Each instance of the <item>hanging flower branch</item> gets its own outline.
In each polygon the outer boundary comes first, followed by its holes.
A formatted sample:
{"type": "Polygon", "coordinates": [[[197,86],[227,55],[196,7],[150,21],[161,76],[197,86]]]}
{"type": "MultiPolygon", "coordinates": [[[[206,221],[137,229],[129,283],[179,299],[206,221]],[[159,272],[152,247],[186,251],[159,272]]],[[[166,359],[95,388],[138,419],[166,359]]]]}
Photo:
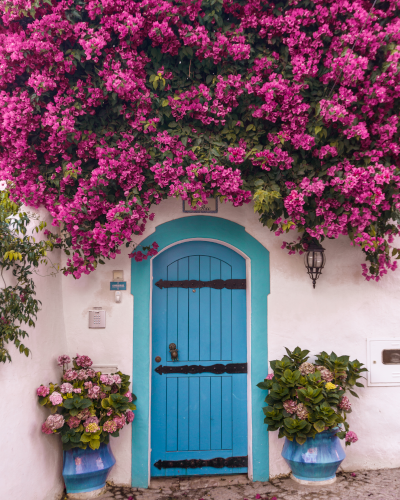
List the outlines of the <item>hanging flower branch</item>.
{"type": "MultiPolygon", "coordinates": [[[[0,174],[14,182],[13,197],[35,207],[45,205],[62,231],[62,242],[71,256],[63,272],[79,277],[94,270],[103,258],[115,258],[122,244],[143,233],[147,220],[152,219],[151,206],[170,196],[181,196],[195,206],[204,204],[207,196],[217,196],[238,206],[255,199],[261,222],[277,234],[296,230],[320,240],[346,235],[365,252],[367,263],[362,274],[377,280],[390,269],[395,269],[399,250],[390,248],[399,229],[396,219],[400,201],[399,150],[399,69],[400,1],[288,0],[278,4],[271,0],[148,0],[112,2],[108,0],[8,0],[0,5],[0,174]]],[[[287,243],[290,251],[302,251],[302,240],[287,243]]]]}

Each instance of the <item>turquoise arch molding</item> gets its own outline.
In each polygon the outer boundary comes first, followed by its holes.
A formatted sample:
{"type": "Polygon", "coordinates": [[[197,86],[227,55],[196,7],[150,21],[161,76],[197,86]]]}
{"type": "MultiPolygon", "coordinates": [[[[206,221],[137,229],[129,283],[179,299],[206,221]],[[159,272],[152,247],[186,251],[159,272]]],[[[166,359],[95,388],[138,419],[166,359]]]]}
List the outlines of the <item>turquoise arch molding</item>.
{"type": "MultiPolygon", "coordinates": [[[[187,216],[157,226],[156,231],[142,242],[142,246],[150,245],[154,240],[159,244],[159,250],[188,239],[213,239],[231,245],[245,254],[251,261],[251,384],[253,481],[267,481],[269,477],[269,442],[262,409],[265,394],[255,385],[266,377],[268,369],[267,315],[267,300],[270,289],[269,254],[267,249],[245,231],[244,227],[228,220],[217,217],[203,216],[187,216]]],[[[147,488],[149,483],[149,465],[148,461],[150,440],[149,427],[149,410],[150,382],[149,378],[150,360],[150,260],[137,262],[132,259],[131,272],[131,292],[134,298],[133,365],[132,390],[137,397],[137,408],[132,428],[132,486],[147,488]]]]}

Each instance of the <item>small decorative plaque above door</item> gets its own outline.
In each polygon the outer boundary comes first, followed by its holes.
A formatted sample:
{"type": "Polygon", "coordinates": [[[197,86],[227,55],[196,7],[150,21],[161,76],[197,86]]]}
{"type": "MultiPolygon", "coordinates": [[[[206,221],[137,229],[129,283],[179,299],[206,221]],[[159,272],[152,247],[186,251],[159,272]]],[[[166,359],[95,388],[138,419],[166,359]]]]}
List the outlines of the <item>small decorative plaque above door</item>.
{"type": "Polygon", "coordinates": [[[183,213],[218,213],[218,198],[209,197],[208,199],[207,197],[207,204],[201,206],[194,209],[191,206],[189,201],[187,200],[183,200],[183,213]]]}

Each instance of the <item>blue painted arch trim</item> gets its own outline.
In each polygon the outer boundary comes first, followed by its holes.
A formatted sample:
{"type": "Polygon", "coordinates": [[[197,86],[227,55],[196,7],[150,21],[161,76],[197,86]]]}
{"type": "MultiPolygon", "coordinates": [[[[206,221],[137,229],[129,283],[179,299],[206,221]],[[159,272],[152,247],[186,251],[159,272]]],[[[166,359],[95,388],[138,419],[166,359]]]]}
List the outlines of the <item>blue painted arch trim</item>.
{"type": "MultiPolygon", "coordinates": [[[[217,217],[203,216],[187,216],[157,226],[156,231],[142,242],[142,246],[150,245],[155,240],[159,246],[159,251],[187,239],[210,239],[228,244],[242,252],[250,259],[251,271],[251,363],[252,445],[253,481],[267,481],[269,477],[269,450],[267,429],[263,422],[263,393],[255,385],[266,376],[268,367],[267,316],[267,300],[270,290],[269,253],[267,249],[245,231],[245,228],[231,221],[217,217]]],[[[149,449],[150,441],[149,416],[150,379],[149,375],[150,365],[150,260],[137,262],[132,259],[131,272],[131,292],[134,297],[133,364],[132,389],[137,397],[137,408],[132,428],[132,486],[147,488],[149,483],[149,449]]]]}

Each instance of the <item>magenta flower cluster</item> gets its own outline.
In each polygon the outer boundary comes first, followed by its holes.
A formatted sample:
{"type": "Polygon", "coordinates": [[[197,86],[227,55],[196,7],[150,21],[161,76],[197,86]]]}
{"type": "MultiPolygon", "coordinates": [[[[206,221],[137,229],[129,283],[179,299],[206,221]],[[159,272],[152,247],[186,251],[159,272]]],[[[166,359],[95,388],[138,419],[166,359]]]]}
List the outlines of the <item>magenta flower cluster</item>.
{"type": "MultiPolygon", "coordinates": [[[[149,208],[169,196],[181,197],[194,207],[203,205],[210,195],[239,206],[250,201],[256,188],[279,192],[279,200],[260,219],[278,234],[297,228],[318,239],[346,236],[363,249],[371,266],[363,265],[363,276],[377,280],[396,266],[390,246],[400,229],[395,221],[400,202],[398,95],[400,83],[400,36],[397,1],[370,3],[362,0],[315,0],[306,5],[295,0],[279,5],[268,0],[228,0],[211,4],[186,0],[118,0],[38,0],[34,3],[23,0],[10,0],[0,5],[0,176],[9,181],[13,198],[35,207],[43,205],[54,218],[53,225],[62,229],[51,236],[57,244],[73,248],[64,272],[77,278],[94,270],[101,257],[114,258],[132,237],[142,233],[153,216],[149,208]]],[[[131,255],[139,261],[158,252],[154,243],[146,255],[138,250],[131,255]]],[[[291,253],[305,248],[303,243],[284,243],[291,253]]],[[[89,368],[84,358],[77,366],[89,368]]]]}

